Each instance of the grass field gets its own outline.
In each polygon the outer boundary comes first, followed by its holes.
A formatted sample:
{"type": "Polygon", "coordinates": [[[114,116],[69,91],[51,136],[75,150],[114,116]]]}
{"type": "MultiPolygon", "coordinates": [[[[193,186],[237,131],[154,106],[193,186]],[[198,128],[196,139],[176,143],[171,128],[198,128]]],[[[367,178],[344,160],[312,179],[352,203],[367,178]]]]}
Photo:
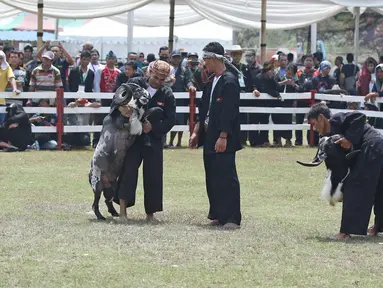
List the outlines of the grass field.
{"type": "MultiPolygon", "coordinates": [[[[341,206],[331,207],[319,197],[325,174],[324,167],[308,169],[297,165],[294,160],[310,160],[316,151],[308,148],[282,149],[255,149],[247,148],[238,153],[237,162],[241,185],[243,222],[240,230],[229,231],[208,227],[206,219],[208,204],[205,188],[201,151],[182,149],[165,151],[164,198],[164,212],[158,214],[161,224],[151,225],[144,222],[142,180],[139,184],[137,205],[128,211],[131,221],[126,225],[116,224],[110,218],[105,222],[97,222],[91,210],[93,195],[86,179],[92,151],[0,153],[0,189],[2,198],[0,202],[0,287],[284,287],[382,287],[383,273],[383,237],[356,237],[346,243],[331,241],[327,238],[339,231],[341,206]]],[[[103,202],[102,212],[107,215],[103,202]]]]}

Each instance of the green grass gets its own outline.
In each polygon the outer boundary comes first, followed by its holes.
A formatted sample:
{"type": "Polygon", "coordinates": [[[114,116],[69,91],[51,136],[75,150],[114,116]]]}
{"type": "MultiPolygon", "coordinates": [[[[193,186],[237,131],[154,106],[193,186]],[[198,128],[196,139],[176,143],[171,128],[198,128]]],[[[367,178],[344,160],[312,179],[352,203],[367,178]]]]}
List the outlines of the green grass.
{"type": "MultiPolygon", "coordinates": [[[[319,197],[325,174],[324,168],[306,168],[296,165],[295,160],[310,160],[316,151],[306,148],[284,149],[255,149],[247,148],[238,153],[237,162],[241,185],[243,222],[240,230],[226,231],[206,226],[208,205],[205,187],[201,150],[165,150],[164,201],[164,212],[157,214],[162,224],[150,225],[144,222],[142,182],[140,178],[136,207],[128,210],[130,221],[128,225],[115,224],[110,218],[105,222],[97,222],[91,210],[93,195],[86,179],[92,151],[0,153],[0,189],[2,198],[0,202],[0,287],[258,287],[381,287],[383,278],[382,237],[360,237],[352,239],[347,243],[329,241],[328,237],[338,232],[340,223],[341,205],[331,207],[319,197]]],[[[106,210],[102,201],[102,212],[107,215],[106,210]]]]}

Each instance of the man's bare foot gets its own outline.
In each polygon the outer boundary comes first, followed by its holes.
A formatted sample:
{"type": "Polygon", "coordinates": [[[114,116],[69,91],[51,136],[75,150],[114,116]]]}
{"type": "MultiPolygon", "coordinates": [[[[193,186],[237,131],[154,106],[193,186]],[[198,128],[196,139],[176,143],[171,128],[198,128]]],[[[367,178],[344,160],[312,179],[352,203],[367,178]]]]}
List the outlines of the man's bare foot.
{"type": "Polygon", "coordinates": [[[349,234],[343,233],[339,233],[329,238],[332,240],[346,240],[350,239],[351,236],[349,234]]]}
{"type": "Polygon", "coordinates": [[[211,226],[216,226],[220,225],[219,221],[216,219],[214,220],[213,220],[208,224],[211,226]]]}
{"type": "Polygon", "coordinates": [[[223,225],[224,230],[225,229],[230,230],[238,229],[241,227],[237,224],[233,223],[230,222],[223,225]]]}
{"type": "Polygon", "coordinates": [[[146,221],[152,223],[152,224],[156,224],[160,222],[159,220],[154,217],[154,214],[147,214],[146,217],[146,221]]]}
{"type": "Polygon", "coordinates": [[[128,218],[126,215],[121,215],[117,218],[115,218],[116,222],[119,223],[125,224],[126,223],[130,220],[128,218]]]}
{"type": "Polygon", "coordinates": [[[373,226],[372,226],[368,228],[368,235],[371,236],[377,236],[378,232],[374,224],[373,226]]]}

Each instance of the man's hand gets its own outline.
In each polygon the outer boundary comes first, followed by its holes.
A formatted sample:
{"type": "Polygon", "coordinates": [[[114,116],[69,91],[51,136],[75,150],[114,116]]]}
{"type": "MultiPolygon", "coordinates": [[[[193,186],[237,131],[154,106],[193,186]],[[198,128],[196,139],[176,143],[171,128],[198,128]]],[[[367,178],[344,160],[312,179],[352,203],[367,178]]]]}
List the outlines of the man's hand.
{"type": "Polygon", "coordinates": [[[18,89],[14,89],[13,92],[17,95],[19,95],[21,93],[18,89]]]}
{"type": "Polygon", "coordinates": [[[259,97],[260,95],[260,93],[256,88],[253,92],[253,94],[254,96],[259,97]]]}
{"type": "Polygon", "coordinates": [[[189,91],[194,92],[196,91],[196,88],[193,86],[192,85],[189,89],[189,91]]]}
{"type": "Polygon", "coordinates": [[[143,126],[143,131],[146,135],[148,133],[152,130],[152,126],[150,122],[148,121],[144,123],[143,126]]]}
{"type": "Polygon", "coordinates": [[[225,138],[219,137],[217,141],[215,146],[215,150],[217,153],[221,153],[226,151],[227,145],[227,138],[225,138]]]}
{"type": "Polygon", "coordinates": [[[72,102],[68,104],[69,109],[70,108],[73,108],[77,106],[77,103],[76,102],[72,102]]]}
{"type": "Polygon", "coordinates": [[[193,133],[189,139],[189,148],[197,148],[198,144],[198,135],[195,133],[193,133]]]}
{"type": "Polygon", "coordinates": [[[124,117],[129,118],[130,118],[133,112],[133,110],[130,106],[126,105],[127,106],[120,106],[118,109],[124,117]]]}
{"type": "Polygon", "coordinates": [[[375,101],[377,96],[378,96],[378,93],[372,92],[368,94],[367,94],[364,99],[365,101],[372,100],[370,101],[375,101]]]}
{"type": "Polygon", "coordinates": [[[288,79],[288,85],[293,86],[295,86],[295,81],[292,79],[288,79]]]}
{"type": "Polygon", "coordinates": [[[30,122],[36,122],[41,123],[44,119],[45,118],[41,116],[37,116],[37,117],[32,118],[31,117],[30,122]]]}
{"type": "Polygon", "coordinates": [[[340,146],[346,150],[349,150],[351,148],[352,144],[350,141],[345,138],[342,138],[338,140],[334,143],[336,144],[340,144],[340,146]]]}
{"type": "Polygon", "coordinates": [[[8,129],[9,127],[9,129],[18,127],[18,123],[14,123],[10,125],[9,125],[8,129]]]}

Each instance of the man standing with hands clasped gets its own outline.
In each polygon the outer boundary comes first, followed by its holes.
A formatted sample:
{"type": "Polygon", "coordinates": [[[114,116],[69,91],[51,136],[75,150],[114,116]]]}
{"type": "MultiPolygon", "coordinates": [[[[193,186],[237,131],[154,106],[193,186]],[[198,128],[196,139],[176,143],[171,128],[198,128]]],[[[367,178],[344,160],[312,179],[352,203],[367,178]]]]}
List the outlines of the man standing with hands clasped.
{"type": "Polygon", "coordinates": [[[203,155],[206,177],[206,186],[210,207],[208,217],[211,221],[211,225],[222,225],[227,229],[235,229],[239,227],[241,221],[240,202],[240,187],[236,169],[235,157],[237,151],[241,149],[240,136],[240,123],[239,112],[240,90],[237,78],[234,74],[226,70],[225,62],[229,65],[224,56],[224,49],[220,43],[215,42],[211,42],[203,49],[204,53],[203,57],[206,66],[209,71],[215,74],[213,82],[209,83],[202,96],[199,107],[199,120],[190,139],[189,144],[191,148],[203,146],[203,155]]]}

